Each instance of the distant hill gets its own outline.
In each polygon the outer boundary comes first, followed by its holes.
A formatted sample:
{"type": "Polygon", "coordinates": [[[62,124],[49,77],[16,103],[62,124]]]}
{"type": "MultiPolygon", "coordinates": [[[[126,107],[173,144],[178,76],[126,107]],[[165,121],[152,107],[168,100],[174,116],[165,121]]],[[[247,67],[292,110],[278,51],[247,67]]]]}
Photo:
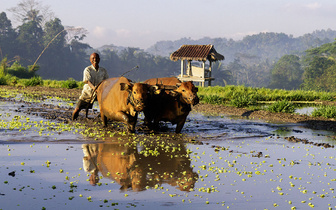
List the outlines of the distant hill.
{"type": "Polygon", "coordinates": [[[105,45],[97,49],[103,54],[102,64],[114,70],[114,73],[118,75],[132,68],[137,65],[141,65],[141,70],[133,72],[130,77],[136,80],[143,80],[147,78],[168,76],[179,74],[180,64],[169,59],[170,54],[186,44],[194,45],[211,44],[215,46],[216,51],[225,56],[225,60],[221,62],[217,63],[213,66],[213,75],[216,79],[214,80],[213,85],[225,85],[229,84],[238,85],[244,85],[254,87],[268,87],[270,83],[271,71],[274,65],[282,56],[292,54],[301,57],[305,55],[305,51],[309,49],[318,47],[324,44],[334,42],[336,35],[336,30],[326,29],[328,30],[319,30],[297,37],[283,33],[279,33],[269,32],[246,36],[241,40],[236,40],[224,38],[212,38],[206,37],[196,40],[189,38],[183,38],[173,41],[160,41],[145,50],[143,49],[110,45],[105,45]],[[121,72],[117,74],[117,70],[121,72]]]}
{"type": "Polygon", "coordinates": [[[336,37],[336,30],[326,29],[328,30],[317,30],[311,33],[296,37],[282,33],[272,33],[274,32],[261,33],[254,35],[250,35],[245,37],[241,40],[236,41],[232,39],[222,38],[213,38],[205,37],[201,39],[195,40],[188,38],[184,38],[174,41],[160,41],[145,50],[149,53],[165,57],[169,57],[171,53],[177,50],[181,45],[188,44],[192,45],[197,44],[211,44],[215,46],[216,51],[224,55],[225,57],[225,63],[232,62],[238,56],[251,56],[259,60],[266,61],[264,60],[276,61],[286,54],[301,54],[306,50],[313,47],[317,47],[323,44],[333,42],[336,37]]]}
{"type": "Polygon", "coordinates": [[[105,50],[111,50],[115,51],[119,53],[126,49],[127,47],[112,45],[114,44],[109,44],[111,45],[104,45],[100,47],[95,49],[96,50],[100,51],[101,52],[105,50]]]}

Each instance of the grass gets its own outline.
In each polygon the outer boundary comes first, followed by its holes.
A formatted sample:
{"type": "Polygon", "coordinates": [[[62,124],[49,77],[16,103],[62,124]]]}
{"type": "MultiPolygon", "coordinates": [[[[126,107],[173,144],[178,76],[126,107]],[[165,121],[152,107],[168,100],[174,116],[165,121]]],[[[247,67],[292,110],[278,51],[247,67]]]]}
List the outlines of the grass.
{"type": "Polygon", "coordinates": [[[318,117],[321,116],[327,118],[336,118],[336,107],[334,106],[321,106],[321,107],[316,109],[312,112],[312,116],[314,117],[318,117]]]}
{"type": "Polygon", "coordinates": [[[294,104],[286,100],[281,100],[283,101],[278,101],[274,103],[267,108],[268,111],[272,112],[281,113],[279,112],[289,113],[293,113],[295,112],[295,108],[294,104]]]}
{"type": "MultiPolygon", "coordinates": [[[[198,87],[199,91],[198,94],[201,102],[209,104],[219,104],[241,108],[242,107],[255,108],[255,104],[259,102],[275,102],[265,110],[272,112],[278,112],[295,113],[295,105],[291,102],[312,102],[317,100],[324,101],[335,101],[336,97],[336,92],[322,92],[314,91],[292,90],[273,89],[263,88],[257,88],[241,86],[231,86],[233,85],[223,87],[219,86],[211,87],[198,87]]],[[[313,116],[323,116],[329,118],[335,118],[336,114],[336,109],[333,105],[329,107],[324,107],[320,109],[314,111],[313,116]]]]}
{"type": "Polygon", "coordinates": [[[334,101],[336,96],[336,92],[320,92],[314,91],[292,90],[273,89],[263,88],[257,88],[241,86],[231,86],[233,85],[223,87],[219,86],[211,87],[199,87],[199,91],[198,94],[202,102],[206,103],[215,104],[235,105],[236,104],[239,106],[243,105],[245,106],[249,106],[259,101],[280,101],[284,100],[289,101],[316,101],[314,100],[334,101]],[[244,101],[244,103],[240,103],[244,101]]]}
{"type": "Polygon", "coordinates": [[[6,75],[1,75],[0,73],[0,85],[21,86],[25,87],[30,86],[39,86],[55,88],[64,88],[71,89],[75,88],[82,89],[84,85],[85,84],[81,81],[77,81],[71,78],[67,80],[44,80],[39,76],[35,76],[29,79],[21,79],[14,76],[8,74],[6,75]]]}

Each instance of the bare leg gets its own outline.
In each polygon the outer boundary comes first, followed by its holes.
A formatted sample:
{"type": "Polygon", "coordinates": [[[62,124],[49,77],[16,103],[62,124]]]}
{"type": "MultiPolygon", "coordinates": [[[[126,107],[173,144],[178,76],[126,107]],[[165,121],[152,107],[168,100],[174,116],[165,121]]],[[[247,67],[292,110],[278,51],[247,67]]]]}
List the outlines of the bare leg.
{"type": "Polygon", "coordinates": [[[186,119],[186,118],[182,119],[181,120],[181,121],[177,123],[176,130],[175,131],[176,133],[180,133],[185,123],[186,119]]]}
{"type": "Polygon", "coordinates": [[[73,121],[77,119],[79,115],[80,109],[76,107],[74,111],[73,110],[72,119],[73,121]]]}

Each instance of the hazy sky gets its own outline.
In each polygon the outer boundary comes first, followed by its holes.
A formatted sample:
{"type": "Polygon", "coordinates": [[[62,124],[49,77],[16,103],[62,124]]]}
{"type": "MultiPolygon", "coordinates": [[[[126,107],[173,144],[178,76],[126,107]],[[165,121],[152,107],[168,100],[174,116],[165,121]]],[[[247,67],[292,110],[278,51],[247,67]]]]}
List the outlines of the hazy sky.
{"type": "MultiPolygon", "coordinates": [[[[60,20],[64,26],[81,26],[87,29],[89,33],[84,41],[94,47],[99,47],[105,44],[112,44],[120,46],[138,47],[146,49],[158,41],[167,40],[175,40],[185,37],[197,39],[207,36],[212,38],[221,37],[240,39],[247,35],[256,34],[262,32],[282,32],[293,35],[295,37],[321,29],[336,29],[336,0],[331,0],[42,0],[42,4],[49,7],[60,20]]],[[[0,7],[0,12],[6,12],[8,17],[12,20],[12,16],[8,9],[17,5],[22,0],[2,0],[0,7]]]]}

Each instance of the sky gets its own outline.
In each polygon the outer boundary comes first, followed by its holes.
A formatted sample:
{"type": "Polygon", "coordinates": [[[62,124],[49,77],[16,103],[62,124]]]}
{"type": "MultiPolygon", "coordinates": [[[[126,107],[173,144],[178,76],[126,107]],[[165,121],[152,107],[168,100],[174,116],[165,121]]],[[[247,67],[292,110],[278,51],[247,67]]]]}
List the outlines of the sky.
{"type": "MultiPolygon", "coordinates": [[[[331,28],[336,31],[336,0],[331,0],[40,0],[43,6],[48,6],[55,16],[61,20],[64,26],[84,27],[89,33],[83,41],[95,48],[108,44],[127,47],[138,47],[145,50],[159,41],[173,41],[185,37],[193,39],[199,39],[204,37],[217,38],[231,38],[235,40],[239,40],[248,35],[257,34],[261,32],[270,32],[285,33],[295,37],[318,30],[331,28]]],[[[8,18],[15,24],[11,13],[8,9],[16,6],[21,0],[7,0],[0,3],[0,12],[6,12],[8,18]]]]}

